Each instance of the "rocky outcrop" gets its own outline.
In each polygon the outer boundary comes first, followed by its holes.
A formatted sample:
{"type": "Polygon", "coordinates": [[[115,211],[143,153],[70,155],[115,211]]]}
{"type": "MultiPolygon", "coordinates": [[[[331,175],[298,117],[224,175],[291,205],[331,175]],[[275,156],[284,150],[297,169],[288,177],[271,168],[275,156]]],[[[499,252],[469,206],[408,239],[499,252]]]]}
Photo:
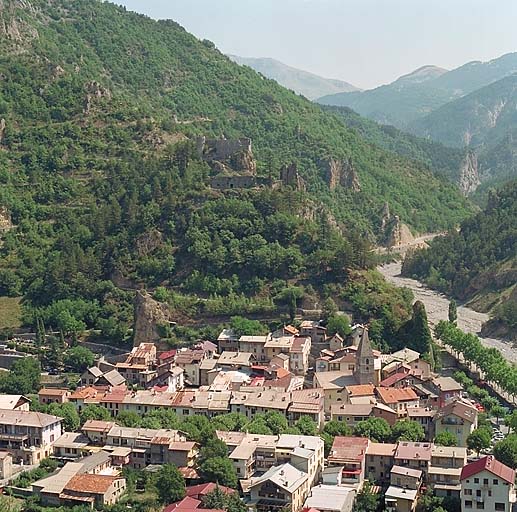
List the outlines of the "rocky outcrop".
{"type": "Polygon", "coordinates": [[[396,247],[409,244],[415,240],[409,228],[406,224],[402,223],[399,216],[395,215],[388,226],[387,231],[387,247],[396,247]]]}
{"type": "Polygon", "coordinates": [[[391,219],[391,216],[388,202],[385,202],[383,208],[381,220],[381,231],[384,233],[391,219]]]}
{"type": "Polygon", "coordinates": [[[152,253],[162,245],[163,240],[163,236],[161,232],[157,229],[153,229],[144,233],[143,233],[137,237],[135,242],[137,250],[138,256],[142,257],[146,257],[152,253]]]}
{"type": "Polygon", "coordinates": [[[458,183],[460,190],[466,196],[474,192],[481,183],[478,168],[478,159],[474,151],[468,151],[461,163],[458,183]]]}
{"type": "Polygon", "coordinates": [[[83,111],[85,115],[89,114],[94,103],[94,102],[104,98],[111,99],[111,92],[106,88],[102,86],[99,82],[95,81],[91,81],[85,85],[86,93],[83,111]]]}
{"type": "Polygon", "coordinates": [[[197,150],[199,157],[209,164],[211,168],[217,172],[228,171],[232,171],[238,173],[246,173],[256,175],[256,163],[252,152],[251,139],[247,138],[231,139],[208,139],[205,137],[199,137],[196,142],[197,150]]]}
{"type": "Polygon", "coordinates": [[[172,320],[172,316],[167,305],[157,301],[150,296],[146,291],[137,291],[134,303],[134,319],[133,338],[134,346],[138,346],[141,342],[148,342],[157,343],[160,339],[160,326],[168,325],[172,320]]]}
{"type": "Polygon", "coordinates": [[[10,213],[6,207],[2,206],[0,206],[0,233],[9,231],[9,230],[13,228],[13,225],[10,213]]]}
{"type": "Polygon", "coordinates": [[[361,189],[358,175],[354,166],[351,158],[340,161],[333,158],[331,158],[324,163],[327,183],[330,189],[334,190],[338,185],[348,190],[355,192],[359,192],[361,189]]]}
{"type": "Polygon", "coordinates": [[[3,140],[5,135],[6,127],[6,122],[4,118],[0,119],[0,144],[3,140]]]}
{"type": "Polygon", "coordinates": [[[287,186],[291,187],[296,190],[300,190],[301,191],[306,189],[304,180],[300,175],[298,171],[297,166],[294,162],[289,165],[286,165],[281,168],[280,173],[280,180],[283,186],[287,186]]]}
{"type": "Polygon", "coordinates": [[[16,10],[21,9],[29,12],[33,14],[36,12],[34,8],[30,2],[26,0],[18,0],[7,2],[4,0],[0,0],[0,37],[15,43],[17,47],[23,46],[23,43],[30,41],[38,37],[38,33],[36,29],[18,16],[16,10]]]}

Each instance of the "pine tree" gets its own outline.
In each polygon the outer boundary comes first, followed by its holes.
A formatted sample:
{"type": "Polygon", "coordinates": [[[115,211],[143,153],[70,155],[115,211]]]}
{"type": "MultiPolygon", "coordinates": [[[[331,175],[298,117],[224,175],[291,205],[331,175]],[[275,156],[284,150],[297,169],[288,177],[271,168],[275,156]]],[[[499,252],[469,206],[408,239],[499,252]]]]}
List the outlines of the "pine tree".
{"type": "Polygon", "coordinates": [[[457,305],[455,300],[451,299],[449,303],[448,312],[448,316],[449,322],[454,323],[456,323],[457,319],[457,305]]]}
{"type": "Polygon", "coordinates": [[[413,306],[412,329],[412,334],[414,339],[415,349],[422,354],[429,354],[432,349],[432,336],[429,328],[425,305],[420,301],[416,301],[413,306]]]}

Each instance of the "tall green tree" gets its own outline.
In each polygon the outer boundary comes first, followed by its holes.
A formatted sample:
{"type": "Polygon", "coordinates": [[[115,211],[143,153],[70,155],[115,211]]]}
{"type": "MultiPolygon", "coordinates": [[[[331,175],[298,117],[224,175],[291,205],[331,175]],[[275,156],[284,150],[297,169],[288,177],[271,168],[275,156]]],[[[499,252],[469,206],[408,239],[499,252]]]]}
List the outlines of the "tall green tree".
{"type": "Polygon", "coordinates": [[[155,484],[157,489],[160,501],[164,504],[170,504],[179,501],[185,497],[186,492],[185,479],[179,471],[177,467],[170,464],[165,464],[159,470],[155,484]]]}
{"type": "Polygon", "coordinates": [[[454,323],[456,323],[457,319],[457,305],[455,300],[451,299],[449,303],[448,310],[448,318],[449,322],[454,323]]]}
{"type": "Polygon", "coordinates": [[[354,429],[354,435],[362,437],[366,437],[375,442],[388,442],[391,437],[392,433],[390,426],[387,421],[382,418],[370,418],[357,423],[354,429]]]}
{"type": "Polygon", "coordinates": [[[408,420],[400,420],[395,423],[392,427],[392,438],[393,442],[404,441],[415,441],[413,442],[422,441],[425,439],[425,432],[423,426],[418,423],[414,421],[408,420]]]}
{"type": "Polygon", "coordinates": [[[237,492],[231,493],[225,493],[218,485],[213,491],[205,495],[202,500],[204,508],[224,510],[228,512],[246,512],[247,508],[243,500],[239,496],[237,492]]]}
{"type": "Polygon", "coordinates": [[[511,434],[503,440],[495,444],[494,449],[494,454],[495,458],[504,464],[514,469],[517,469],[517,434],[511,434]]]}
{"type": "Polygon", "coordinates": [[[476,451],[478,456],[482,450],[489,448],[491,443],[491,438],[490,431],[486,428],[482,427],[476,429],[468,435],[466,442],[469,449],[476,451]]]}
{"type": "Polygon", "coordinates": [[[354,503],[353,512],[376,512],[379,506],[380,498],[379,494],[373,492],[373,487],[369,482],[365,482],[361,491],[358,493],[354,503]]]}
{"type": "Polygon", "coordinates": [[[448,431],[443,431],[438,433],[435,437],[434,442],[436,445],[445,446],[457,446],[458,442],[457,437],[452,433],[448,431]]]}

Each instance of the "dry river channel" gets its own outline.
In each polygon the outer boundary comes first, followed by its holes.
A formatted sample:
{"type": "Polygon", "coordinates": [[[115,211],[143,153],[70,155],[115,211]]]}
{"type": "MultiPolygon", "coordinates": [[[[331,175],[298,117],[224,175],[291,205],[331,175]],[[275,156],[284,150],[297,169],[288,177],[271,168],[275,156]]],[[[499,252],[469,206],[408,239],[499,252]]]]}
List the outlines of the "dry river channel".
{"type": "MultiPolygon", "coordinates": [[[[384,276],[387,281],[399,287],[405,287],[412,290],[416,300],[422,301],[425,305],[429,322],[432,326],[436,325],[440,320],[447,320],[449,299],[444,295],[428,288],[419,281],[400,276],[401,263],[397,262],[378,267],[378,269],[384,276]]],[[[484,345],[488,347],[493,347],[499,350],[507,360],[517,364],[517,348],[510,343],[500,339],[488,338],[480,336],[481,327],[489,318],[487,314],[477,312],[465,306],[458,306],[458,318],[457,325],[465,332],[476,334],[484,345]]]]}

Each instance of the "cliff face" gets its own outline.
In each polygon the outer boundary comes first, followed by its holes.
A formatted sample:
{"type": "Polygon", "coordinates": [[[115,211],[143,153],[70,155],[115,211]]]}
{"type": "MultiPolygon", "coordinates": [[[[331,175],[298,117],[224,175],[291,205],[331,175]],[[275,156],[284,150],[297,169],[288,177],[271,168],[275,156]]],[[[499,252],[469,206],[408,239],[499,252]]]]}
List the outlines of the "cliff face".
{"type": "Polygon", "coordinates": [[[330,158],[325,164],[326,180],[331,190],[335,189],[338,185],[348,190],[355,192],[359,192],[361,188],[358,175],[351,158],[346,159],[341,161],[330,158]]]}
{"type": "Polygon", "coordinates": [[[472,151],[468,151],[464,159],[461,164],[459,175],[459,187],[462,193],[466,196],[474,192],[481,183],[478,168],[478,160],[476,154],[472,151]]]}
{"type": "Polygon", "coordinates": [[[0,233],[5,232],[10,230],[13,226],[10,213],[7,208],[0,206],[0,233]]]}
{"type": "Polygon", "coordinates": [[[159,330],[161,326],[169,324],[172,320],[172,316],[167,305],[159,302],[154,299],[145,291],[137,291],[134,304],[134,330],[133,332],[134,346],[138,346],[142,342],[158,343],[161,338],[159,330]]]}
{"type": "Polygon", "coordinates": [[[390,247],[395,247],[405,245],[411,243],[414,239],[414,238],[409,228],[406,224],[402,223],[399,217],[396,214],[388,227],[387,246],[390,247]]]}

